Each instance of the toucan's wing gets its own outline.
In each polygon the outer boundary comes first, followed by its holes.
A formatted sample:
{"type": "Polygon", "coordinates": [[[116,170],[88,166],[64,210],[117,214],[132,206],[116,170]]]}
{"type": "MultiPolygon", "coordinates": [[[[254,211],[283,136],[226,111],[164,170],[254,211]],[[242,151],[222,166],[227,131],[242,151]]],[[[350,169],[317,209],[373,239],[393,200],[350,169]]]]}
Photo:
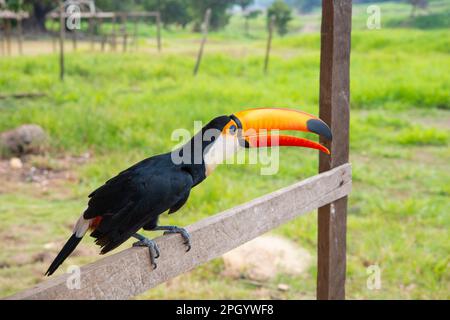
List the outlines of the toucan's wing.
{"type": "Polygon", "coordinates": [[[158,157],[153,157],[144,160],[121,172],[119,174],[105,182],[105,184],[96,189],[88,196],[90,199],[88,203],[88,207],[85,211],[83,215],[85,219],[91,219],[95,217],[114,214],[132,202],[132,198],[136,196],[140,189],[136,182],[136,179],[145,172],[146,179],[151,179],[151,176],[157,172],[158,164],[158,157]]]}
{"type": "Polygon", "coordinates": [[[96,243],[102,247],[101,253],[105,253],[120,245],[150,221],[154,220],[162,213],[176,205],[181,201],[185,199],[193,184],[192,176],[173,164],[170,158],[160,156],[153,158],[149,158],[122,172],[117,176],[113,178],[92,193],[84,218],[89,219],[96,217],[101,217],[101,222],[90,235],[96,239],[96,243]]]}

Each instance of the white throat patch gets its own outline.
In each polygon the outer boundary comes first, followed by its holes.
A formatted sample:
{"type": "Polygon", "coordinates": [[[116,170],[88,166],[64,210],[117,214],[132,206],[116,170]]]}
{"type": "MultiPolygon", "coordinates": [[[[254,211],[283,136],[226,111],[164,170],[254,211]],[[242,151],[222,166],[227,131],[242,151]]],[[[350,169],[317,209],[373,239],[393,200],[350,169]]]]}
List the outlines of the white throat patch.
{"type": "Polygon", "coordinates": [[[218,165],[224,163],[226,159],[234,155],[241,147],[238,140],[236,136],[232,136],[227,134],[220,134],[218,138],[211,144],[208,147],[205,151],[204,157],[204,161],[206,170],[206,176],[210,175],[218,165]]]}

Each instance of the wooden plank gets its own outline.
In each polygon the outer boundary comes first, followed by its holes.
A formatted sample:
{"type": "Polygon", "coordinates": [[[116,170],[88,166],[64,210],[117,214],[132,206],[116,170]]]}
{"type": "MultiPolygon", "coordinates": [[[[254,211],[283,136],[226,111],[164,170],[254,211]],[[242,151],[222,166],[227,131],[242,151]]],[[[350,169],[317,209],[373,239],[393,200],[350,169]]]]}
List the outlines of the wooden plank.
{"type": "Polygon", "coordinates": [[[197,75],[200,65],[203,54],[204,48],[207,38],[208,31],[211,13],[211,9],[209,8],[208,8],[205,13],[203,25],[203,36],[199,50],[196,63],[194,69],[194,73],[193,71],[194,76],[197,75]]]}
{"type": "MultiPolygon", "coordinates": [[[[86,12],[80,12],[79,16],[80,16],[81,19],[85,19],[96,18],[94,19],[103,18],[110,18],[110,19],[116,16],[125,15],[130,18],[137,17],[157,17],[159,13],[157,12],[98,12],[94,13],[86,12]]],[[[58,12],[52,12],[48,14],[47,13],[47,17],[56,19],[60,17],[60,13],[58,12]]],[[[63,16],[66,18],[70,16],[71,15],[67,13],[63,13],[63,16]]]]}
{"type": "Polygon", "coordinates": [[[155,239],[161,250],[161,257],[157,260],[158,266],[154,271],[150,265],[147,248],[130,248],[81,268],[80,288],[69,290],[66,285],[70,274],[66,274],[52,278],[30,289],[10,297],[7,299],[121,299],[130,298],[214,258],[218,257],[236,247],[301,215],[312,211],[318,207],[347,195],[351,190],[351,164],[345,164],[339,167],[284,188],[200,221],[186,228],[191,236],[192,249],[186,253],[180,235],[166,235],[155,239]]]}
{"type": "Polygon", "coordinates": [[[34,98],[47,96],[47,94],[43,92],[21,92],[23,93],[7,94],[0,94],[0,100],[4,99],[8,99],[12,98],[16,99],[29,98],[34,98]]]}
{"type": "Polygon", "coordinates": [[[17,12],[18,13],[8,10],[2,10],[4,11],[0,11],[0,19],[6,19],[15,20],[20,19],[29,18],[29,14],[28,13],[23,11],[17,12]]]}
{"type": "MultiPolygon", "coordinates": [[[[321,153],[319,160],[319,171],[323,172],[347,162],[349,158],[349,71],[352,1],[348,0],[322,1],[321,52],[320,89],[320,118],[330,125],[333,136],[332,143],[321,141],[331,149],[331,157],[321,153]]],[[[318,209],[318,260],[317,299],[345,299],[346,249],[346,230],[347,196],[318,209]]]]}

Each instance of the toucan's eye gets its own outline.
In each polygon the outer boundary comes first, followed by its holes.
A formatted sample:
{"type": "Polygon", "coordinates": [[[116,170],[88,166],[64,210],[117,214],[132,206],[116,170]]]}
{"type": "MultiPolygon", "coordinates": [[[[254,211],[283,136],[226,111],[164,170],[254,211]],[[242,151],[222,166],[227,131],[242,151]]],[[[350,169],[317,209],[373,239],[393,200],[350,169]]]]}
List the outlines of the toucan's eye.
{"type": "Polygon", "coordinates": [[[235,125],[231,125],[229,129],[230,134],[234,135],[236,133],[236,129],[237,129],[235,125]]]}

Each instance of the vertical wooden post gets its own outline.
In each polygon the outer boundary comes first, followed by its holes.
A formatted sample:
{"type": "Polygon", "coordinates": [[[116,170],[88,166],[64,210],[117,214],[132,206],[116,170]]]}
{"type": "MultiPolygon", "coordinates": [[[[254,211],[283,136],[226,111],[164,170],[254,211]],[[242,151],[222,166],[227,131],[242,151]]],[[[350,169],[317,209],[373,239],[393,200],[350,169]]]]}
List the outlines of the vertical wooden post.
{"type": "Polygon", "coordinates": [[[2,28],[3,21],[0,18],[0,54],[3,55],[4,55],[5,48],[4,35],[2,28]]]}
{"type": "Polygon", "coordinates": [[[64,48],[65,28],[65,15],[64,4],[62,1],[60,4],[59,17],[60,15],[60,30],[59,34],[60,52],[60,60],[59,58],[60,66],[60,80],[63,81],[64,79],[64,48]]]}
{"type": "Polygon", "coordinates": [[[3,21],[0,17],[0,54],[3,55],[5,50],[4,35],[3,21]]]}
{"type": "Polygon", "coordinates": [[[204,26],[203,32],[203,36],[198,54],[196,64],[194,70],[194,77],[198,72],[198,71],[201,61],[203,53],[205,43],[206,43],[209,25],[210,18],[211,14],[211,10],[212,9],[208,8],[205,13],[203,26],[204,26]]]}
{"type": "Polygon", "coordinates": [[[112,27],[111,42],[111,46],[114,52],[116,49],[116,22],[117,18],[115,13],[112,19],[112,27]]]}
{"type": "Polygon", "coordinates": [[[103,29],[103,19],[101,16],[99,19],[99,33],[101,36],[101,50],[103,53],[105,49],[105,45],[107,38],[106,34],[103,34],[104,30],[103,29]]]}
{"type": "Polygon", "coordinates": [[[94,44],[95,38],[95,25],[94,27],[95,22],[95,18],[91,17],[88,20],[90,38],[90,50],[93,51],[95,43],[94,44]]]}
{"type": "Polygon", "coordinates": [[[161,50],[161,16],[159,11],[156,16],[157,32],[157,42],[158,52],[162,51],[161,50]]]}
{"type": "Polygon", "coordinates": [[[123,38],[123,52],[126,52],[127,50],[128,35],[127,30],[127,16],[124,12],[121,16],[121,21],[122,25],[121,29],[123,38]]]}
{"type": "Polygon", "coordinates": [[[264,67],[264,72],[266,75],[268,68],[269,58],[270,54],[272,38],[274,24],[275,20],[275,16],[273,14],[270,18],[269,24],[268,29],[269,27],[268,33],[268,37],[266,51],[264,67]]]}
{"type": "MultiPolygon", "coordinates": [[[[23,38],[22,21],[22,16],[19,16],[17,20],[17,29],[18,35],[17,33],[18,46],[18,50],[20,55],[24,54],[23,53],[23,38]]],[[[23,13],[19,13],[20,15],[23,13]]]]}
{"type": "Polygon", "coordinates": [[[138,18],[134,18],[134,24],[133,37],[133,41],[134,49],[137,50],[138,48],[138,26],[139,20],[138,18]]]}
{"type": "MultiPolygon", "coordinates": [[[[319,171],[323,172],[347,162],[349,158],[349,71],[352,0],[323,0],[322,4],[320,90],[320,118],[330,125],[333,136],[333,142],[321,141],[331,149],[331,156],[321,154],[319,160],[319,171]]],[[[346,230],[347,196],[320,208],[318,212],[318,260],[317,299],[345,299],[346,257],[346,230]]]]}
{"type": "Polygon", "coordinates": [[[54,30],[55,22],[55,18],[51,18],[52,24],[50,33],[50,37],[51,37],[53,53],[55,53],[57,52],[57,48],[56,39],[57,29],[56,31],[54,30]]]}
{"type": "Polygon", "coordinates": [[[73,51],[76,51],[77,49],[77,36],[76,29],[73,29],[72,32],[72,43],[73,51]]]}
{"type": "Polygon", "coordinates": [[[53,33],[51,36],[52,40],[52,43],[53,53],[56,53],[56,49],[57,51],[56,46],[57,48],[56,43],[56,37],[53,33]]]}
{"type": "Polygon", "coordinates": [[[6,19],[6,27],[5,31],[6,41],[6,47],[7,55],[10,56],[11,54],[11,21],[10,19],[6,19]]]}

